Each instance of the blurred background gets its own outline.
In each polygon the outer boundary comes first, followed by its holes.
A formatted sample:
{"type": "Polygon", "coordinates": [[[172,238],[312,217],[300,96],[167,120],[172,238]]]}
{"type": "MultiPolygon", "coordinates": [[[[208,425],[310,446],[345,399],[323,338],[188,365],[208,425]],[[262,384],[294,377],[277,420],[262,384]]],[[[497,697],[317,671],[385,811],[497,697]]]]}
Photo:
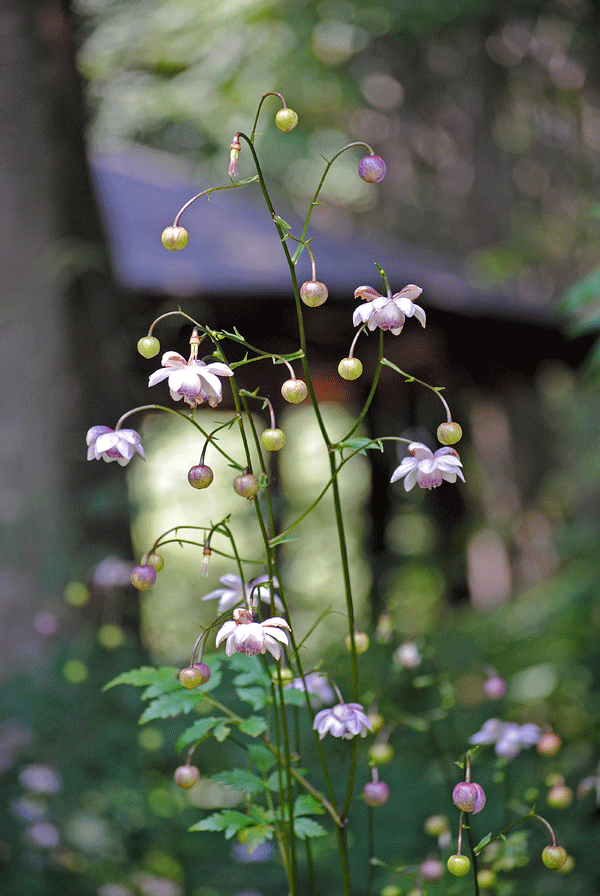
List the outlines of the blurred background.
{"type": "MultiPolygon", "coordinates": [[[[306,317],[311,365],[332,432],[343,432],[368,392],[376,354],[375,339],[358,342],[366,374],[353,384],[339,379],[336,366],[352,342],[353,289],[364,282],[379,288],[374,261],[386,267],[394,292],[410,281],[422,286],[427,330],[409,320],[400,338],[387,337],[386,356],[404,371],[441,386],[466,434],[460,448],[467,484],[417,494],[388,486],[398,458],[393,450],[356,462],[343,484],[360,625],[372,635],[375,648],[362,658],[366,682],[380,679],[400,643],[417,643],[425,667],[395,666],[396,701],[423,713],[419,674],[442,671],[452,695],[453,734],[423,751],[422,735],[403,725],[391,737],[396,754],[387,779],[403,794],[419,791],[421,814],[384,817],[398,844],[389,861],[422,861],[431,845],[421,830],[426,814],[452,808],[434,770],[437,755],[457,758],[469,737],[491,714],[554,727],[565,747],[552,761],[519,757],[523,780],[534,775],[541,807],[551,773],[563,774],[576,795],[568,809],[554,812],[575,867],[568,875],[553,875],[523,853],[513,884],[501,879],[494,893],[592,893],[600,880],[597,845],[600,493],[599,304],[600,4],[589,0],[494,2],[487,0],[292,0],[6,0],[1,13],[1,252],[0,627],[0,882],[10,896],[231,896],[249,887],[244,854],[223,846],[227,883],[215,863],[216,836],[186,833],[202,808],[229,797],[200,788],[184,795],[172,783],[178,721],[137,727],[139,698],[127,688],[101,694],[104,683],[133,665],[187,662],[191,631],[208,621],[213,606],[198,602],[231,569],[212,561],[208,580],[198,579],[201,557],[173,550],[154,590],[140,601],[129,585],[129,571],[162,530],[197,516],[198,496],[184,481],[201,448],[178,423],[156,417],[131,421],[141,431],[149,462],[123,469],[85,461],[85,433],[92,424],[112,425],[129,407],[168,398],[147,392],[147,377],[158,365],[138,357],[134,346],[156,316],[179,306],[212,327],[239,329],[249,342],[279,352],[296,350],[291,300],[277,239],[255,185],[215,196],[186,213],[190,244],[184,253],[164,253],[159,235],[188,197],[227,178],[228,148],[235,131],[250,131],[261,93],[278,89],[301,120],[290,135],[273,128],[276,100],[266,100],[256,143],[279,214],[293,225],[303,217],[328,158],[348,141],[365,140],[387,160],[387,179],[373,187],[357,178],[358,149],[337,160],[310,225],[319,276],[329,287],[330,301],[306,317]],[[492,667],[509,682],[506,702],[492,707],[480,687],[492,667]]],[[[281,552],[300,631],[307,631],[324,599],[334,611],[311,641],[311,650],[343,662],[338,575],[326,557],[333,521],[322,509],[312,525],[281,552]]],[[[443,417],[432,395],[386,371],[363,432],[430,440],[443,417]]],[[[322,479],[305,410],[278,404],[278,420],[289,440],[276,470],[284,518],[293,518],[322,479]]],[[[279,370],[254,365],[243,384],[279,399],[279,370]]],[[[267,896],[283,886],[271,863],[252,863],[252,888],[267,896]]],[[[162,346],[186,354],[189,331],[167,320],[159,334],[162,346]]],[[[231,500],[226,470],[206,494],[210,516],[231,500]]],[[[252,548],[243,506],[235,522],[252,548]]],[[[254,173],[242,151],[240,177],[254,173]]],[[[432,882],[426,892],[451,892],[432,882]]]]}

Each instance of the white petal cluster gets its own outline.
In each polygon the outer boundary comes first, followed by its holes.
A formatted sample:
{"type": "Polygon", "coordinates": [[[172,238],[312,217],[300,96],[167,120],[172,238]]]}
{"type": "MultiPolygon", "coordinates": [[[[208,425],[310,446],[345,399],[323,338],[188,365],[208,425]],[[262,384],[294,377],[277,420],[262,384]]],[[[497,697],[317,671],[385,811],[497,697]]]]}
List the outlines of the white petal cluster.
{"type": "MultiPolygon", "coordinates": [[[[223,587],[217,589],[202,597],[202,600],[219,599],[218,608],[218,613],[222,614],[227,612],[243,602],[249,605],[252,598],[252,608],[257,609],[259,599],[270,605],[273,596],[274,605],[279,611],[283,611],[283,605],[277,594],[272,594],[271,588],[268,584],[269,576],[265,574],[254,579],[244,586],[240,577],[234,574],[226,574],[219,579],[223,587]]],[[[278,585],[277,580],[273,580],[274,588],[278,585]]]]}
{"type": "Polygon", "coordinates": [[[497,755],[503,758],[511,759],[517,756],[523,748],[529,748],[537,743],[541,736],[541,729],[533,723],[527,723],[522,725],[512,722],[504,722],[495,718],[490,718],[484,724],[480,730],[469,739],[470,744],[489,745],[494,744],[497,755]]]}
{"type": "Polygon", "coordinates": [[[355,290],[355,298],[362,298],[365,303],[356,308],[353,315],[353,323],[355,327],[366,323],[370,332],[379,327],[384,330],[390,330],[393,335],[398,335],[402,330],[406,317],[415,316],[424,328],[426,324],[426,317],[424,309],[415,304],[415,300],[422,293],[422,289],[410,283],[400,291],[392,296],[383,297],[374,288],[367,286],[361,286],[355,290]]]}
{"type": "Polygon", "coordinates": [[[105,426],[94,426],[88,430],[86,437],[88,447],[87,460],[102,459],[106,462],[116,461],[121,466],[126,466],[136,453],[145,460],[145,455],[138,432],[128,429],[122,429],[115,431],[105,426]]]}
{"type": "Polygon", "coordinates": [[[155,371],[149,378],[149,386],[153,386],[167,378],[172,400],[178,401],[182,399],[191,407],[195,407],[207,401],[211,407],[216,407],[222,399],[222,384],[219,377],[233,376],[233,371],[226,365],[220,362],[206,363],[193,357],[187,361],[183,356],[176,352],[171,351],[165,353],[161,360],[162,369],[155,371]]]}
{"type": "Polygon", "coordinates": [[[362,706],[357,703],[340,703],[333,707],[322,710],[315,715],[313,729],[318,731],[320,740],[329,732],[335,737],[350,739],[358,735],[365,737],[368,731],[372,731],[372,727],[362,706]]]}
{"type": "Polygon", "coordinates": [[[277,661],[281,655],[281,644],[288,645],[289,641],[286,633],[280,629],[291,630],[286,620],[280,617],[272,617],[261,623],[254,622],[251,611],[244,608],[237,608],[233,614],[233,620],[226,621],[218,632],[215,643],[217,647],[225,640],[226,644],[225,650],[228,657],[237,652],[249,656],[253,656],[270,652],[277,661]]]}
{"type": "Polygon", "coordinates": [[[440,486],[444,480],[455,483],[458,476],[464,482],[464,476],[461,470],[462,464],[458,454],[453,448],[443,447],[434,452],[422,443],[412,442],[408,447],[411,457],[404,458],[391,477],[391,483],[404,477],[404,487],[407,492],[417,484],[422,488],[430,489],[440,486]]]}

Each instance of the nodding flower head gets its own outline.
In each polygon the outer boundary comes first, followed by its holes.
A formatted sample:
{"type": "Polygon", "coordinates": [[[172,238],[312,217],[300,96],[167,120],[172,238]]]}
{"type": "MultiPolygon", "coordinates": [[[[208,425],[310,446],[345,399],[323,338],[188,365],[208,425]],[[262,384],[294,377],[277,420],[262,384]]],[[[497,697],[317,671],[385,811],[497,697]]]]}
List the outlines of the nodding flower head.
{"type": "MultiPolygon", "coordinates": [[[[268,575],[264,574],[252,580],[244,585],[241,578],[234,574],[226,574],[219,579],[223,587],[216,589],[208,594],[203,596],[202,600],[207,600],[219,598],[218,609],[219,615],[227,612],[243,602],[250,604],[251,599],[253,609],[257,609],[259,600],[267,604],[271,604],[271,599],[276,609],[282,612],[284,608],[280,598],[276,593],[272,593],[268,575]]],[[[278,588],[278,582],[273,578],[273,587],[278,588]]]]}
{"type": "Polygon", "coordinates": [[[372,732],[372,727],[362,705],[355,703],[339,703],[331,708],[323,709],[315,715],[313,727],[318,732],[321,740],[329,732],[335,737],[350,739],[358,735],[365,737],[368,731],[372,732]]]}
{"type": "Polygon", "coordinates": [[[242,607],[234,610],[232,620],[225,622],[218,632],[215,643],[217,648],[224,639],[226,643],[226,653],[229,657],[234,653],[239,652],[248,656],[263,654],[268,650],[277,661],[281,655],[281,643],[287,646],[289,642],[287,635],[282,629],[291,630],[288,624],[283,618],[277,617],[270,618],[261,623],[254,622],[252,612],[248,609],[242,607]]]}
{"type": "Polygon", "coordinates": [[[102,459],[106,462],[116,461],[121,466],[127,465],[136,452],[145,461],[145,455],[138,432],[128,429],[114,430],[105,426],[94,426],[88,430],[86,440],[88,447],[87,459],[102,459]]]}
{"type": "Polygon", "coordinates": [[[233,372],[226,364],[219,362],[212,362],[208,364],[198,359],[193,353],[188,361],[179,353],[170,351],[164,354],[161,361],[162,369],[155,371],[149,378],[149,386],[153,386],[167,378],[170,393],[173,400],[178,401],[182,399],[193,409],[207,400],[211,407],[216,407],[222,399],[222,384],[219,377],[233,376],[233,372]]]}
{"type": "Polygon", "coordinates": [[[458,454],[453,448],[443,447],[434,452],[422,443],[412,442],[407,446],[412,457],[405,457],[392,475],[391,482],[404,478],[404,487],[407,492],[417,484],[422,488],[430,489],[440,486],[444,480],[454,483],[458,477],[464,482],[464,476],[461,470],[462,464],[458,454]]]}
{"type": "Polygon", "coordinates": [[[384,330],[390,330],[392,334],[397,335],[401,332],[406,318],[415,316],[424,328],[426,324],[426,315],[424,309],[415,304],[415,300],[422,293],[422,289],[410,283],[400,291],[392,296],[382,297],[374,288],[367,286],[361,286],[356,289],[354,294],[355,298],[362,298],[364,303],[356,308],[353,315],[353,323],[355,327],[366,323],[371,332],[378,327],[384,330]]]}

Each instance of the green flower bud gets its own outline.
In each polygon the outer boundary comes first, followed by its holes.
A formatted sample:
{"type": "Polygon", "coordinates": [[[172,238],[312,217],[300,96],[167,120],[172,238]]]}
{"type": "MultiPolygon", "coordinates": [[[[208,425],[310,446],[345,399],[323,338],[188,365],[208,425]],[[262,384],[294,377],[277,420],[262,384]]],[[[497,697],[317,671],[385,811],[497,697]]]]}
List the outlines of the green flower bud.
{"type": "Polygon", "coordinates": [[[187,232],[183,227],[177,226],[170,226],[165,228],[161,237],[161,241],[164,247],[170,251],[176,251],[185,248],[189,240],[189,236],[187,232]]]}
{"type": "Polygon", "coordinates": [[[140,355],[148,359],[149,359],[157,355],[160,350],[160,342],[156,337],[148,335],[140,339],[137,344],[137,349],[140,355]]]}
{"type": "Polygon", "coordinates": [[[283,132],[289,132],[295,128],[298,122],[298,114],[289,108],[283,108],[278,111],[275,118],[276,127],[283,132]]]}

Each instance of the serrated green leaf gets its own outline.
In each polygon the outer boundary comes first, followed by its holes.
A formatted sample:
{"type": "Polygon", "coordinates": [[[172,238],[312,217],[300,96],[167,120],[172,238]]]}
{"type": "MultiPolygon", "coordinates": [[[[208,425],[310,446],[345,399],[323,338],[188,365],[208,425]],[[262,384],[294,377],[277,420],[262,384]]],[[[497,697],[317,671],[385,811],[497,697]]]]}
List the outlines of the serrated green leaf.
{"type": "Polygon", "coordinates": [[[158,686],[162,683],[166,686],[174,681],[177,683],[177,678],[179,670],[175,667],[140,667],[140,668],[128,671],[121,674],[104,685],[102,690],[105,691],[118,685],[124,684],[139,687],[154,685],[158,686]]]}
{"type": "Polygon", "coordinates": [[[176,748],[178,751],[192,743],[199,741],[205,737],[217,723],[221,722],[221,719],[213,717],[207,717],[198,720],[184,732],[179,738],[176,744],[176,748]]]}
{"type": "Polygon", "coordinates": [[[191,826],[188,831],[225,831],[229,836],[247,826],[249,820],[246,814],[232,810],[222,810],[224,811],[214,813],[191,826]]]}
{"type": "Polygon", "coordinates": [[[263,843],[273,838],[274,831],[272,826],[264,823],[259,825],[249,826],[243,829],[243,841],[246,847],[247,854],[249,855],[259,846],[263,843]]]}
{"type": "Polygon", "coordinates": [[[238,725],[239,731],[253,738],[257,737],[265,731],[268,727],[265,719],[258,716],[250,716],[238,725]]]}
{"type": "Polygon", "coordinates": [[[238,791],[245,793],[255,793],[262,792],[264,788],[263,781],[256,775],[251,772],[240,769],[233,769],[235,770],[220,772],[211,776],[211,779],[217,783],[229,786],[238,791]]]}
{"type": "Polygon", "coordinates": [[[275,770],[268,778],[265,783],[266,788],[271,791],[276,793],[279,791],[280,779],[278,770],[275,770]]]}
{"type": "Polygon", "coordinates": [[[321,803],[310,794],[301,794],[296,799],[294,806],[294,816],[298,816],[314,814],[324,814],[325,810],[321,803]]]}
{"type": "Polygon", "coordinates": [[[302,816],[294,819],[294,832],[297,837],[302,840],[310,838],[325,836],[327,833],[326,829],[320,824],[312,819],[304,816],[302,816]]]}
{"type": "Polygon", "coordinates": [[[383,443],[379,440],[372,440],[367,438],[357,437],[359,438],[350,439],[340,443],[338,447],[342,449],[346,448],[364,455],[367,450],[378,450],[383,451],[383,443]]]}
{"type": "Polygon", "coordinates": [[[236,691],[240,699],[251,704],[253,710],[257,711],[264,708],[267,702],[265,690],[259,687],[250,687],[248,688],[236,688],[236,691]]]}
{"type": "Polygon", "coordinates": [[[139,723],[141,725],[152,720],[162,718],[171,718],[183,714],[187,714],[200,702],[205,698],[202,693],[188,691],[183,688],[173,693],[163,695],[154,700],[146,709],[140,718],[139,723]]]}
{"type": "Polygon", "coordinates": [[[231,731],[231,723],[228,721],[223,721],[218,725],[216,726],[213,732],[213,735],[218,742],[222,742],[227,739],[231,731]]]}
{"type": "Polygon", "coordinates": [[[261,744],[249,745],[248,752],[249,762],[263,774],[267,774],[270,769],[275,765],[277,761],[275,757],[267,747],[261,744]]]}

